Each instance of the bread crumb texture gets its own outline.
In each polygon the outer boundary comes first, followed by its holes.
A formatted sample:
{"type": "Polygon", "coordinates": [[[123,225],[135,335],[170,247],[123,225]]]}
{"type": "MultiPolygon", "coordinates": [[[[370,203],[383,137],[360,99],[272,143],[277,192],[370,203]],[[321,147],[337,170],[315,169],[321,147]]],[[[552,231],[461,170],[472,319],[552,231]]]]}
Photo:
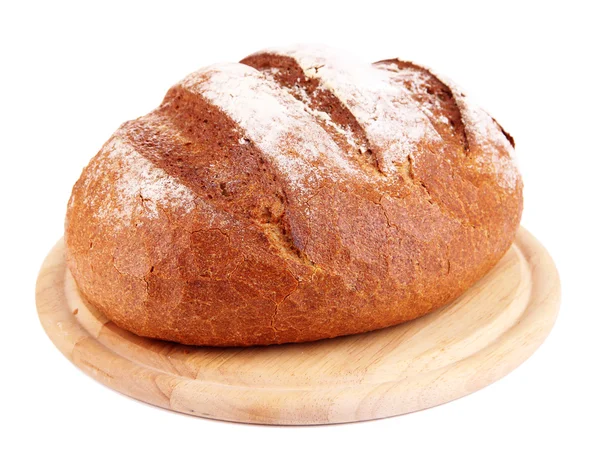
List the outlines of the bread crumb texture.
{"type": "Polygon", "coordinates": [[[487,272],[512,245],[522,212],[522,181],[512,159],[514,141],[490,115],[472,103],[456,85],[423,67],[394,58],[370,64],[322,47],[297,46],[258,52],[237,63],[218,64],[199,70],[172,87],[157,110],[121,126],[82,172],[69,200],[65,228],[68,265],[83,297],[118,325],[139,335],[195,345],[242,346],[308,341],[368,331],[414,319],[456,298],[487,272]]]}

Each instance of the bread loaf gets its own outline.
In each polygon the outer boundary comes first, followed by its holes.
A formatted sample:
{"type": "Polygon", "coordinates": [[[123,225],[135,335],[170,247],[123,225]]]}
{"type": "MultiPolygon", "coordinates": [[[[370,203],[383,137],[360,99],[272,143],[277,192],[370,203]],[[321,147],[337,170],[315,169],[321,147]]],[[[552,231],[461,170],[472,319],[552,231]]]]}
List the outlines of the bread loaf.
{"type": "Polygon", "coordinates": [[[121,126],[90,162],[75,185],[68,206],[65,229],[68,266],[83,297],[121,327],[139,335],[196,345],[243,346],[307,341],[369,331],[414,319],[456,298],[485,274],[510,247],[519,224],[522,207],[522,181],[511,157],[514,145],[510,134],[450,82],[415,64],[393,58],[368,65],[322,47],[298,47],[262,51],[235,63],[213,65],[193,73],[169,90],[159,108],[121,126]]]}

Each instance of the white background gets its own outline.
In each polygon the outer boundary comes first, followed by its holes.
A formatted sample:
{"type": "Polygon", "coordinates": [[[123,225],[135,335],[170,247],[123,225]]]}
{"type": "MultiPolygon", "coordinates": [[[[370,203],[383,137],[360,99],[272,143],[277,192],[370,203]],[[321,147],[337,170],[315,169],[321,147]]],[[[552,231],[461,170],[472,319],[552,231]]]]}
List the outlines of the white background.
{"type": "Polygon", "coordinates": [[[598,15],[592,11],[593,2],[439,2],[337,2],[298,0],[273,2],[216,0],[184,4],[172,0],[162,5],[115,3],[3,2],[0,8],[1,244],[2,324],[0,330],[2,363],[0,415],[3,421],[0,456],[33,456],[197,456],[207,454],[253,456],[383,456],[550,456],[600,456],[597,439],[599,402],[597,374],[600,320],[598,219],[599,131],[598,15]],[[318,427],[272,427],[241,425],[195,418],[151,407],[115,393],[82,374],[57,351],[42,330],[35,313],[34,284],[42,259],[60,236],[69,193],[82,168],[121,122],[143,115],[158,105],[169,86],[193,70],[217,61],[236,61],[264,47],[299,42],[319,42],[347,49],[369,61],[398,56],[425,64],[455,79],[516,138],[518,159],[526,187],[523,223],[551,251],[562,277],[563,297],[560,315],[552,334],[533,357],[506,378],[470,396],[433,409],[396,418],[349,425],[318,427]]]}

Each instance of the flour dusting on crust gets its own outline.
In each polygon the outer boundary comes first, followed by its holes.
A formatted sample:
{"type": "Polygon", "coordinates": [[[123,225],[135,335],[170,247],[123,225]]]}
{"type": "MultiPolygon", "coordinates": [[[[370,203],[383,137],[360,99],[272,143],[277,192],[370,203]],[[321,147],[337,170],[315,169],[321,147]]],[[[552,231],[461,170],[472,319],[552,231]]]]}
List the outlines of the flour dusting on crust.
{"type": "Polygon", "coordinates": [[[302,192],[313,190],[323,176],[332,175],[352,176],[359,172],[347,159],[337,143],[313,119],[305,110],[303,103],[284,91],[270,78],[250,67],[242,64],[217,64],[201,70],[189,76],[179,84],[185,88],[202,96],[218,107],[238,123],[245,136],[260,148],[287,181],[296,189],[302,192]]]}
{"type": "Polygon", "coordinates": [[[289,48],[276,48],[263,51],[269,53],[287,56],[295,59],[308,78],[318,79],[322,86],[333,93],[348,109],[362,126],[372,146],[377,149],[380,165],[386,174],[393,175],[399,165],[405,162],[410,155],[418,151],[419,144],[425,141],[432,143],[442,140],[425,114],[416,105],[405,88],[394,83],[389,72],[367,63],[359,61],[338,51],[323,47],[297,46],[289,48]]]}
{"type": "Polygon", "coordinates": [[[106,181],[105,189],[112,181],[116,191],[116,197],[107,198],[103,195],[86,193],[87,199],[84,203],[95,208],[94,216],[101,220],[107,219],[125,224],[129,224],[133,216],[141,212],[143,216],[149,219],[158,218],[158,207],[178,209],[184,213],[188,213],[195,208],[194,195],[190,189],[142,156],[124,139],[114,136],[105,146],[93,164],[90,164],[91,169],[87,175],[83,186],[89,186],[92,181],[106,181]]]}
{"type": "MultiPolygon", "coordinates": [[[[423,72],[411,67],[400,68],[396,65],[391,63],[376,63],[376,67],[390,72],[390,78],[394,81],[398,83],[408,84],[411,91],[422,96],[428,96],[429,83],[428,79],[424,76],[423,72]]],[[[425,113],[428,117],[433,118],[445,124],[449,124],[449,119],[445,116],[440,114],[436,115],[427,105],[423,103],[418,104],[420,110],[425,113]]],[[[428,97],[429,101],[438,112],[442,111],[441,101],[435,97],[428,97]]]]}
{"type": "MultiPolygon", "coordinates": [[[[442,109],[439,100],[431,98],[432,105],[417,102],[410,92],[425,94],[429,85],[423,72],[411,67],[400,68],[390,63],[372,64],[358,62],[352,57],[324,47],[297,46],[289,48],[265,50],[260,52],[292,57],[302,69],[306,77],[319,81],[316,91],[327,90],[334,94],[352,114],[364,129],[369,145],[357,137],[351,129],[335,123],[327,112],[311,107],[310,98],[299,84],[292,88],[281,87],[273,78],[280,70],[273,68],[263,72],[242,64],[230,63],[213,65],[187,76],[179,85],[201,96],[222,110],[239,125],[239,144],[254,143],[294,190],[309,195],[320,186],[324,177],[332,177],[336,182],[360,174],[363,179],[369,180],[348,157],[352,150],[364,153],[368,147],[374,148],[383,174],[372,179],[386,181],[396,179],[399,165],[418,152],[423,143],[433,144],[442,141],[431,120],[442,109]],[[347,146],[341,146],[324,127],[343,139],[347,146]]],[[[90,165],[83,186],[89,186],[92,180],[117,187],[117,198],[107,198],[102,195],[87,192],[84,204],[95,207],[94,216],[100,219],[110,218],[128,225],[135,213],[151,219],[158,217],[159,207],[177,209],[185,214],[196,207],[195,194],[182,183],[139,154],[127,140],[117,134],[90,165]]],[[[519,174],[512,157],[514,150],[498,125],[485,111],[473,104],[451,80],[439,76],[427,69],[449,87],[459,107],[469,142],[482,153],[474,157],[483,170],[497,175],[502,186],[514,190],[519,180],[519,174]]],[[[438,121],[449,124],[447,117],[437,116],[438,121]]]]}

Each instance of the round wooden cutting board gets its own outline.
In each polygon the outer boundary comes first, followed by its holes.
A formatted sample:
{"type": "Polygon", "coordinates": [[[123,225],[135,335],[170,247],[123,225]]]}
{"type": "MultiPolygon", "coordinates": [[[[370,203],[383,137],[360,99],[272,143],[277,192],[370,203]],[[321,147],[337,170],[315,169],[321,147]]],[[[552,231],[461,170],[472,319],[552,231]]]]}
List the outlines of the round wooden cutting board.
{"type": "Polygon", "coordinates": [[[531,234],[521,228],[513,246],[494,269],[455,302],[422,318],[380,331],[310,343],[248,348],[216,348],[187,346],[139,337],[119,328],[81,298],[65,263],[63,240],[59,241],[46,258],[37,281],[37,309],[45,331],[64,355],[85,372],[105,385],[137,399],[169,409],[198,416],[248,423],[301,425],[350,422],[393,416],[431,407],[462,397],[498,380],[528,358],[548,335],[557,316],[560,292],[558,274],[550,256],[531,234]]]}

